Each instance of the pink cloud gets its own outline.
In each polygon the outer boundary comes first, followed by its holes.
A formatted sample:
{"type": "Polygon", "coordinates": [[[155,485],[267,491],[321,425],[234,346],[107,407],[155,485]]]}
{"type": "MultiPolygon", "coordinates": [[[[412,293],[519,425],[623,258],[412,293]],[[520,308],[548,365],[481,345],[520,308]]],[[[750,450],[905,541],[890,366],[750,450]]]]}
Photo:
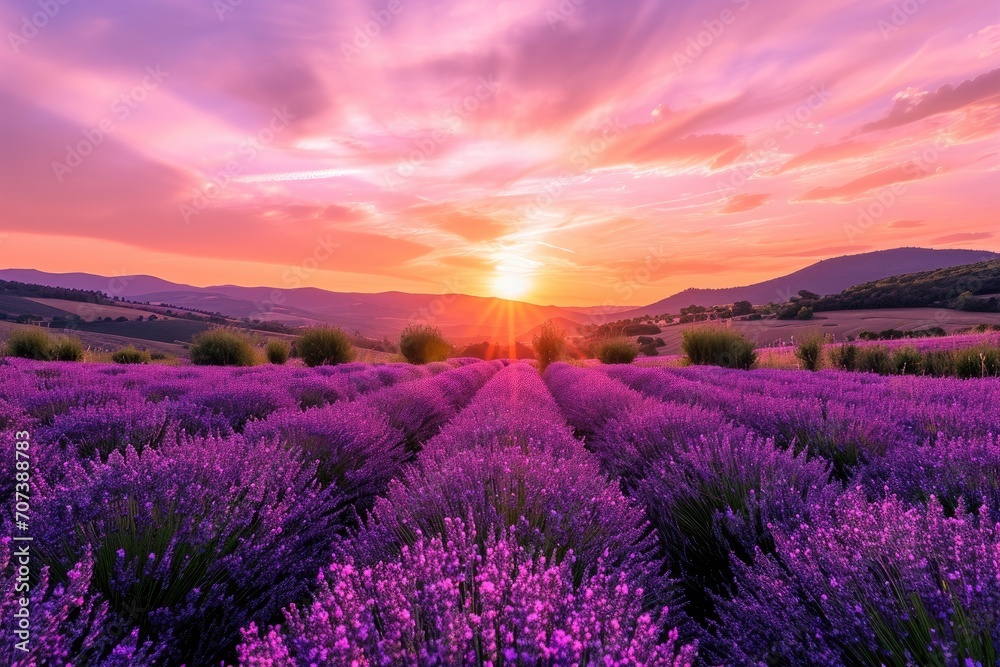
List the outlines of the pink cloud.
{"type": "Polygon", "coordinates": [[[800,201],[837,200],[848,200],[857,198],[875,189],[903,183],[928,177],[933,173],[915,162],[908,162],[871,173],[848,182],[840,186],[828,187],[820,186],[809,191],[801,196],[800,201]]]}
{"type": "Polygon", "coordinates": [[[893,104],[888,114],[881,119],[867,123],[860,130],[866,132],[891,128],[910,123],[938,114],[952,111],[985,99],[1000,95],[1000,69],[996,69],[970,80],[966,80],[956,86],[946,83],[933,92],[908,90],[898,93],[893,99],[893,104]]]}
{"type": "Polygon", "coordinates": [[[741,194],[731,197],[721,209],[720,213],[737,213],[744,212],[758,208],[770,200],[771,195],[766,193],[757,193],[755,194],[741,194]]]}

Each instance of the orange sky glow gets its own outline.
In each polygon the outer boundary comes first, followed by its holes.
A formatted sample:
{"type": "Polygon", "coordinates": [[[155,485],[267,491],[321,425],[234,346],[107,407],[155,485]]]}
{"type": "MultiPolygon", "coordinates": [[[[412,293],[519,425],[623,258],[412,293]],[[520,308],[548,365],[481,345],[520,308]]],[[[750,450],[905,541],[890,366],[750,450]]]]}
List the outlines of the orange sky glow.
{"type": "Polygon", "coordinates": [[[792,271],[827,257],[904,246],[1000,250],[1000,11],[995,0],[887,1],[712,0],[708,2],[580,0],[423,1],[411,0],[266,3],[196,0],[152,4],[102,0],[66,3],[38,27],[37,3],[2,0],[0,14],[5,41],[0,47],[0,268],[154,275],[182,283],[316,287],[339,291],[459,292],[565,305],[644,305],[685,288],[744,285],[792,271]]]}

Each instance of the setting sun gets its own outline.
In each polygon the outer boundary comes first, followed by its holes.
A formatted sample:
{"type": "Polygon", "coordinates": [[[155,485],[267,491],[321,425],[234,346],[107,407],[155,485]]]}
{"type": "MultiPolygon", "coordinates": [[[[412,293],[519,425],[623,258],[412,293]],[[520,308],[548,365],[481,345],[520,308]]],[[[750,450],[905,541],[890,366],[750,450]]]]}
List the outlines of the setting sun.
{"type": "Polygon", "coordinates": [[[503,271],[498,271],[493,278],[491,285],[494,296],[506,299],[515,299],[523,296],[532,286],[531,279],[527,274],[503,271]]]}

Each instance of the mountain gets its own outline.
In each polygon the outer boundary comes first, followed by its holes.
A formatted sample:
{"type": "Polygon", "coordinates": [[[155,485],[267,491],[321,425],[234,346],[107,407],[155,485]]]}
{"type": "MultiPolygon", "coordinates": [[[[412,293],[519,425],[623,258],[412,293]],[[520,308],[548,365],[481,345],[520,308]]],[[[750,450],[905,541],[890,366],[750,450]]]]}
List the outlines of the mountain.
{"type": "Polygon", "coordinates": [[[581,325],[648,314],[677,313],[683,307],[694,304],[706,306],[727,304],[744,299],[757,304],[783,300],[803,289],[823,295],[838,294],[849,287],[902,274],[941,269],[1000,258],[998,254],[986,251],[903,248],[824,260],[789,275],[745,287],[722,289],[690,289],[645,307],[605,314],[602,307],[565,308],[458,294],[441,295],[394,292],[370,293],[334,292],[316,288],[283,289],[227,285],[202,287],[181,284],[146,275],[106,277],[82,273],[54,274],[28,269],[0,269],[0,279],[51,286],[100,291],[135,301],[166,304],[242,318],[246,317],[283,322],[294,326],[328,322],[371,337],[395,337],[411,321],[430,322],[458,344],[486,341],[529,340],[537,327],[547,319],[557,319],[568,332],[581,325]]]}
{"type": "Polygon", "coordinates": [[[807,290],[822,295],[837,294],[853,286],[898,275],[955,267],[1000,258],[1000,254],[987,251],[967,250],[940,250],[917,248],[901,248],[826,259],[785,276],[747,286],[718,289],[689,289],[647,306],[622,313],[618,316],[623,318],[679,312],[681,308],[691,305],[710,306],[731,304],[743,300],[756,304],[786,301],[801,290],[807,290]]]}
{"type": "Polygon", "coordinates": [[[370,293],[333,292],[316,288],[277,289],[270,287],[246,287],[230,285],[203,287],[174,283],[150,276],[127,276],[111,278],[82,273],[52,274],[30,269],[0,269],[0,279],[52,286],[96,290],[135,301],[176,306],[234,317],[279,321],[295,326],[322,323],[333,323],[352,332],[356,330],[370,337],[395,337],[411,321],[430,322],[457,343],[480,342],[485,339],[507,340],[539,325],[548,319],[563,318],[577,324],[590,322],[594,317],[589,309],[579,312],[566,308],[458,294],[437,295],[396,292],[370,293]]]}
{"type": "Polygon", "coordinates": [[[951,267],[922,272],[899,275],[850,287],[839,294],[828,296],[816,302],[815,311],[866,310],[885,308],[913,308],[930,307],[949,308],[977,312],[1000,312],[1000,305],[997,298],[1000,293],[1000,260],[992,260],[974,264],[951,267]]]}

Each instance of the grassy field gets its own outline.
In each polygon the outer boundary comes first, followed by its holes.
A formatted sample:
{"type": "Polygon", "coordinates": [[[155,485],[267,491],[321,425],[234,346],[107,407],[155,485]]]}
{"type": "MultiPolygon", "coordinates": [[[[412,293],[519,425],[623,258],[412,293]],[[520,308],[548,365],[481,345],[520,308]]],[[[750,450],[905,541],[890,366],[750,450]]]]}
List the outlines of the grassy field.
{"type": "MultiPolygon", "coordinates": [[[[152,352],[156,351],[183,358],[187,358],[187,352],[182,345],[173,343],[131,338],[103,333],[90,332],[78,330],[63,332],[57,329],[44,329],[49,334],[56,335],[63,333],[68,333],[78,338],[82,341],[85,348],[94,353],[110,352],[131,345],[138,348],[144,348],[152,352]]],[[[21,326],[8,322],[0,321],[0,340],[6,340],[13,328],[21,326]]]]}
{"type": "MultiPolygon", "coordinates": [[[[941,309],[914,308],[824,312],[809,320],[763,320],[755,322],[735,322],[732,327],[743,333],[759,346],[771,346],[782,343],[791,343],[804,333],[817,330],[830,334],[838,341],[844,341],[848,335],[857,337],[861,331],[868,330],[878,332],[889,329],[908,331],[938,326],[950,334],[957,330],[981,324],[1000,324],[1000,313],[975,313],[941,309]]],[[[662,338],[667,345],[659,349],[662,357],[681,353],[681,338],[683,330],[698,324],[665,327],[656,337],[662,338]]]]}
{"type": "Polygon", "coordinates": [[[23,300],[31,302],[81,316],[86,320],[108,317],[114,319],[124,316],[133,321],[140,316],[147,317],[153,314],[162,319],[173,319],[156,311],[122,306],[94,304],[57,299],[37,298],[24,298],[23,300]]]}
{"type": "Polygon", "coordinates": [[[38,302],[40,301],[51,301],[78,306],[86,305],[81,303],[58,300],[38,300],[17,296],[2,294],[0,298],[0,311],[12,315],[27,315],[44,318],[49,318],[61,316],[66,317],[73,313],[69,309],[38,302]]]}

